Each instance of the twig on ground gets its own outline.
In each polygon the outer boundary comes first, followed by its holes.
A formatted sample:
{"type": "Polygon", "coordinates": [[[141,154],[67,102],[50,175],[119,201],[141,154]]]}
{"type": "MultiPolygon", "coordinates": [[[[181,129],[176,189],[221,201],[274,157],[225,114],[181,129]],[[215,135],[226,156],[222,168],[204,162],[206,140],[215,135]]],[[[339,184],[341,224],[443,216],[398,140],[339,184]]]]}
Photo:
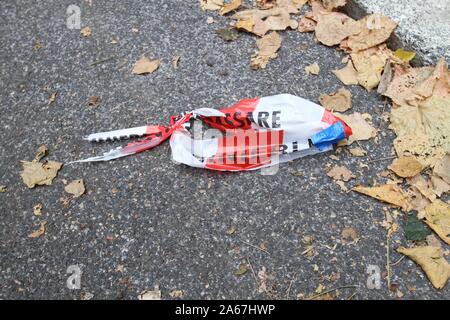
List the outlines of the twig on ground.
{"type": "Polygon", "coordinates": [[[402,256],[401,258],[394,263],[393,262],[390,266],[392,267],[395,266],[401,262],[405,257],[406,256],[402,256]]]}
{"type": "Polygon", "coordinates": [[[331,289],[307,298],[304,300],[311,300],[316,299],[316,298],[329,293],[333,292],[337,290],[349,288],[358,288],[358,285],[349,285],[345,286],[342,286],[331,289]]]}
{"type": "Polygon", "coordinates": [[[261,248],[257,246],[243,240],[239,238],[237,238],[238,240],[247,245],[257,249],[269,255],[271,254],[268,251],[261,248]]]}
{"type": "Polygon", "coordinates": [[[92,67],[109,61],[117,58],[116,56],[112,56],[101,60],[95,61],[88,65],[90,66],[88,67],[92,67]]]}
{"type": "Polygon", "coordinates": [[[388,231],[386,245],[387,246],[386,253],[386,259],[387,277],[387,281],[388,291],[390,290],[391,284],[390,280],[391,274],[390,256],[390,246],[389,242],[390,238],[389,232],[388,231]]]}
{"type": "Polygon", "coordinates": [[[291,280],[288,288],[286,292],[286,296],[285,296],[288,300],[290,292],[293,282],[296,280],[297,275],[297,271],[294,275],[293,279],[291,280]]]}

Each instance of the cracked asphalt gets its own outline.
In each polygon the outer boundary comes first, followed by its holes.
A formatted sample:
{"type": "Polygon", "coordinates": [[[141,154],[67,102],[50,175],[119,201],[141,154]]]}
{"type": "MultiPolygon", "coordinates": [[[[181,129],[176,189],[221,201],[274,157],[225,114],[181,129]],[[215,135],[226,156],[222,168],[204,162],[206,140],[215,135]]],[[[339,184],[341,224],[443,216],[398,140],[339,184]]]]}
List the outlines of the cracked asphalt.
{"type": "MultiPolygon", "coordinates": [[[[40,144],[45,144],[51,151],[47,159],[65,162],[100,154],[123,143],[91,144],[81,139],[88,133],[150,124],[167,123],[171,115],[201,107],[221,108],[244,98],[289,93],[317,102],[320,94],[333,92],[343,86],[330,71],[343,67],[342,53],[314,42],[313,36],[295,31],[281,32],[283,41],[278,58],[271,61],[265,70],[254,71],[249,68],[250,58],[256,48],[254,36],[244,34],[237,40],[225,43],[214,31],[228,23],[224,17],[201,11],[197,1],[129,1],[92,0],[92,7],[82,0],[51,0],[45,1],[5,0],[0,2],[0,108],[0,133],[0,183],[8,188],[6,193],[0,193],[0,299],[78,299],[93,295],[93,299],[136,299],[141,291],[159,286],[163,299],[172,299],[169,294],[173,290],[183,290],[185,299],[295,299],[312,295],[321,283],[327,289],[353,285],[358,288],[340,288],[339,300],[354,295],[354,299],[397,299],[386,285],[386,230],[380,226],[388,206],[354,192],[345,193],[325,174],[329,165],[346,165],[356,176],[347,186],[384,181],[378,175],[391,161],[368,161],[392,156],[392,134],[382,113],[390,110],[385,99],[358,86],[348,87],[353,95],[353,112],[370,113],[379,132],[378,138],[360,143],[368,152],[369,157],[355,158],[346,150],[313,156],[282,165],[276,175],[264,176],[257,172],[223,173],[192,168],[172,162],[168,142],[148,152],[106,163],[65,165],[51,185],[28,189],[21,179],[21,160],[31,160],[40,144]],[[72,3],[81,7],[81,27],[90,26],[93,34],[87,38],[66,26],[66,9],[72,3]],[[162,59],[159,70],[148,76],[131,75],[132,65],[144,54],[149,57],[162,59]],[[60,199],[66,196],[63,181],[84,178],[87,193],[64,206],[60,199]],[[265,267],[269,276],[267,292],[260,292],[258,282],[251,270],[240,276],[234,274],[241,263],[250,263],[255,274],[265,267]],[[79,265],[82,271],[80,290],[69,290],[66,285],[69,265],[79,265]],[[377,265],[381,272],[381,289],[367,288],[367,267],[377,265]],[[341,240],[341,231],[349,226],[358,231],[359,241],[352,244],[341,240]],[[27,235],[37,229],[41,220],[48,220],[46,234],[31,240],[27,235]],[[304,67],[317,61],[322,69],[319,76],[305,75],[304,67]],[[313,236],[314,257],[305,256],[304,236],[313,236]],[[99,107],[88,107],[90,96],[101,96],[99,107]],[[33,215],[33,206],[38,203],[43,205],[41,218],[33,215]],[[171,58],[176,55],[181,57],[178,70],[172,69],[171,58]],[[218,23],[206,24],[207,16],[213,16],[218,23]],[[54,103],[48,104],[53,92],[58,94],[54,103]],[[268,248],[265,252],[257,248],[262,244],[268,248]],[[333,153],[340,159],[330,159],[333,153]]],[[[433,288],[420,268],[407,258],[392,268],[391,280],[407,299],[449,299],[449,286],[439,292],[433,288]]],[[[400,228],[389,244],[392,264],[402,257],[394,249],[407,243],[400,228]]]]}

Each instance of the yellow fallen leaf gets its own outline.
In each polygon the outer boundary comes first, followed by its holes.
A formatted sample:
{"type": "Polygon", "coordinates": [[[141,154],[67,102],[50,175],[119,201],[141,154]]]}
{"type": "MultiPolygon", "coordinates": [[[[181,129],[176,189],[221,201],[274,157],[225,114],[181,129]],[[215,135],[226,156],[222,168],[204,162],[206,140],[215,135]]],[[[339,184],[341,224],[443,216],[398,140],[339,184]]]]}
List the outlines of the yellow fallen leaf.
{"type": "Polygon", "coordinates": [[[332,71],[344,85],[355,85],[359,84],[358,79],[358,74],[354,67],[352,62],[348,60],[346,67],[343,68],[338,70],[334,70],[332,71]]]}
{"type": "Polygon", "coordinates": [[[47,221],[41,221],[40,224],[40,226],[38,230],[28,235],[29,238],[36,238],[41,236],[45,233],[46,229],[47,221]]]}
{"type": "Polygon", "coordinates": [[[80,30],[80,34],[84,37],[90,37],[92,35],[92,31],[90,27],[88,26],[86,27],[85,27],[80,30]]]}
{"type": "Polygon", "coordinates": [[[373,138],[377,135],[377,131],[370,123],[366,121],[361,113],[355,112],[357,113],[349,114],[350,115],[339,113],[335,113],[335,115],[343,120],[352,130],[352,134],[347,141],[342,141],[339,145],[351,145],[354,141],[368,140],[373,138]]]}
{"type": "Polygon", "coordinates": [[[328,110],[336,111],[340,112],[344,112],[351,108],[352,104],[351,100],[352,96],[350,91],[344,88],[340,88],[337,92],[327,95],[328,94],[322,94],[319,98],[320,103],[328,110]]]}
{"type": "Polygon", "coordinates": [[[434,230],[439,237],[448,244],[450,245],[450,205],[440,200],[437,199],[425,208],[425,223],[433,230],[434,230]]]}
{"type": "Polygon", "coordinates": [[[278,33],[274,31],[260,39],[256,40],[256,42],[258,49],[258,53],[252,57],[251,62],[251,68],[256,70],[257,69],[265,69],[270,59],[273,59],[277,57],[277,52],[281,45],[281,38],[278,33]]]}
{"type": "Polygon", "coordinates": [[[409,207],[408,198],[406,194],[397,186],[392,184],[379,185],[381,186],[370,187],[358,186],[353,188],[352,190],[369,196],[374,198],[391,204],[401,208],[406,209],[409,207]]]}
{"type": "Polygon", "coordinates": [[[134,66],[132,72],[134,74],[140,75],[152,73],[158,69],[160,65],[160,60],[158,59],[151,60],[147,57],[143,57],[137,61],[134,66]]]}
{"type": "Polygon", "coordinates": [[[254,21],[249,19],[250,20],[240,20],[236,22],[235,28],[239,30],[243,30],[248,32],[252,32],[254,27],[255,23],[254,21]]]}
{"type": "Polygon", "coordinates": [[[224,5],[219,11],[220,15],[224,15],[239,8],[240,7],[242,3],[241,0],[232,0],[232,1],[224,5]]]}
{"type": "Polygon", "coordinates": [[[327,175],[335,180],[341,180],[346,182],[350,180],[351,179],[355,178],[355,177],[352,172],[345,167],[343,166],[334,166],[332,169],[327,172],[327,175]]]}
{"type": "Polygon", "coordinates": [[[58,92],[53,92],[50,97],[49,100],[49,104],[51,104],[55,102],[56,100],[56,99],[58,92]]]}
{"type": "Polygon", "coordinates": [[[424,247],[409,248],[405,248],[401,247],[397,249],[398,252],[403,254],[407,256],[417,263],[424,271],[431,282],[436,289],[441,289],[445,286],[447,282],[450,277],[450,266],[443,256],[443,252],[442,248],[429,246],[422,246],[424,247]]]}
{"type": "Polygon", "coordinates": [[[314,62],[314,63],[305,67],[304,69],[306,73],[306,74],[310,74],[317,75],[320,73],[320,68],[317,62],[314,62]]]}
{"type": "Polygon", "coordinates": [[[4,185],[0,185],[0,193],[5,193],[7,191],[7,187],[4,185]]]}
{"type": "Polygon", "coordinates": [[[404,49],[400,48],[394,52],[394,55],[406,63],[410,62],[416,55],[417,54],[413,51],[405,51],[404,49]]]}
{"type": "MultiPolygon", "coordinates": [[[[432,167],[445,153],[443,149],[433,144],[430,139],[427,135],[420,134],[420,132],[417,132],[418,134],[413,133],[402,135],[398,137],[394,140],[394,147],[396,152],[398,156],[414,156],[421,162],[424,167],[428,166],[432,167]]],[[[391,118],[391,128],[393,123],[391,118]]]]}
{"type": "Polygon", "coordinates": [[[56,177],[57,173],[62,167],[62,163],[51,161],[44,163],[32,161],[33,162],[22,161],[23,170],[21,174],[23,181],[29,188],[33,188],[37,185],[51,185],[54,178],[56,177]]]}
{"type": "Polygon", "coordinates": [[[359,21],[358,27],[363,29],[358,33],[350,36],[347,42],[347,46],[354,52],[364,50],[376,46],[385,42],[390,36],[396,27],[397,23],[388,17],[381,14],[376,13],[365,17],[359,21]]]}
{"type": "Polygon", "coordinates": [[[405,178],[409,177],[413,177],[420,173],[422,171],[423,167],[421,163],[414,157],[402,157],[395,159],[392,164],[388,167],[391,170],[399,176],[405,178]]]}
{"type": "Polygon", "coordinates": [[[79,180],[75,180],[66,185],[65,188],[64,188],[67,193],[71,194],[75,197],[79,197],[84,194],[85,190],[83,179],[77,179],[79,180]]]}

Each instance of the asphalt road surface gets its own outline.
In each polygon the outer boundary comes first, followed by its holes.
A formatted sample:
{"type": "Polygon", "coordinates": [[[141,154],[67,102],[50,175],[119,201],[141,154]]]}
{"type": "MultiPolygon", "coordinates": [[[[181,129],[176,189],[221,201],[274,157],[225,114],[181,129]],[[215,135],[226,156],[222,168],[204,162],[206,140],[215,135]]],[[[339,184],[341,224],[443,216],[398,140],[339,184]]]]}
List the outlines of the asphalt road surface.
{"type": "MultiPolygon", "coordinates": [[[[54,0],[34,2],[5,0],[0,2],[0,103],[1,109],[0,184],[8,186],[7,193],[0,193],[0,297],[20,299],[136,299],[141,291],[159,286],[163,299],[170,299],[171,290],[182,290],[186,299],[259,298],[295,299],[312,295],[321,284],[327,289],[340,287],[338,299],[394,299],[398,296],[388,291],[386,279],[386,231],[380,224],[384,217],[383,204],[353,192],[345,193],[326,175],[327,165],[345,165],[357,176],[347,186],[383,180],[378,175],[391,161],[369,161],[391,156],[393,135],[381,114],[390,109],[384,99],[357,86],[348,87],[353,95],[353,112],[371,113],[374,125],[380,130],[377,139],[360,143],[368,152],[368,157],[356,158],[343,149],[337,161],[329,158],[334,152],[308,157],[282,165],[276,175],[264,176],[257,172],[223,173],[192,168],[172,162],[167,142],[152,151],[106,163],[65,165],[52,185],[28,189],[21,179],[21,160],[31,160],[40,144],[44,144],[51,150],[48,159],[66,162],[99,154],[123,143],[92,144],[81,139],[88,133],[151,124],[168,123],[170,116],[199,107],[222,108],[243,98],[289,93],[317,102],[320,94],[333,92],[343,86],[330,71],[342,67],[342,53],[314,42],[312,34],[301,34],[296,31],[282,32],[283,43],[277,59],[271,61],[265,70],[254,71],[248,66],[255,49],[255,38],[247,34],[227,43],[216,35],[215,30],[228,24],[225,18],[201,11],[197,1],[99,1],[54,0]],[[144,54],[161,60],[160,70],[148,76],[131,75],[132,65],[144,54]],[[73,3],[81,8],[81,27],[90,26],[93,34],[86,38],[80,36],[80,30],[66,28],[66,8],[73,3]],[[64,206],[59,199],[65,196],[63,179],[68,181],[84,178],[87,193],[64,206]],[[81,267],[81,290],[70,290],[66,285],[70,265],[81,267]],[[380,269],[381,288],[367,287],[368,270],[380,269]],[[356,244],[341,241],[341,231],[353,227],[360,238],[356,244]],[[37,229],[41,220],[48,220],[46,234],[32,240],[27,236],[37,229]],[[321,68],[320,76],[305,75],[304,67],[317,61],[321,68]],[[305,255],[304,236],[313,236],[314,256],[305,255]],[[258,272],[266,268],[267,290],[262,290],[258,272]],[[94,108],[87,106],[90,96],[101,96],[100,105],[94,108]],[[242,262],[252,266],[244,275],[235,275],[242,262]],[[178,70],[172,69],[171,58],[176,55],[181,57],[178,70]],[[42,216],[33,216],[33,205],[42,203],[42,216]],[[218,23],[207,24],[207,16],[213,16],[218,23]],[[55,103],[49,104],[49,98],[56,91],[55,103]]],[[[419,267],[406,258],[392,268],[391,281],[407,299],[448,299],[449,287],[439,292],[433,288],[419,267]]],[[[390,242],[391,264],[402,258],[394,249],[407,243],[400,229],[390,242]]]]}

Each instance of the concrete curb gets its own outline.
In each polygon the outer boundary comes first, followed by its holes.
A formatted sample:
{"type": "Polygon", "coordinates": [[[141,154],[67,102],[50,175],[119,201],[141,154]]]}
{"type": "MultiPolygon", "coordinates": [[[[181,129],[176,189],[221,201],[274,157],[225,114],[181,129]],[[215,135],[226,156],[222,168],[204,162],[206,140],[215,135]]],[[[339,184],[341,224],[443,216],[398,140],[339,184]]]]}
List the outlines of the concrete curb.
{"type": "Polygon", "coordinates": [[[449,21],[450,13],[450,2],[442,0],[428,0],[426,4],[422,2],[420,4],[413,1],[401,0],[350,0],[343,9],[352,17],[358,19],[368,14],[379,12],[384,14],[390,17],[399,23],[399,25],[394,33],[388,41],[388,45],[393,49],[401,48],[416,51],[417,55],[413,62],[413,66],[426,65],[430,64],[435,65],[440,58],[444,57],[449,64],[450,60],[450,25],[449,21]]]}

